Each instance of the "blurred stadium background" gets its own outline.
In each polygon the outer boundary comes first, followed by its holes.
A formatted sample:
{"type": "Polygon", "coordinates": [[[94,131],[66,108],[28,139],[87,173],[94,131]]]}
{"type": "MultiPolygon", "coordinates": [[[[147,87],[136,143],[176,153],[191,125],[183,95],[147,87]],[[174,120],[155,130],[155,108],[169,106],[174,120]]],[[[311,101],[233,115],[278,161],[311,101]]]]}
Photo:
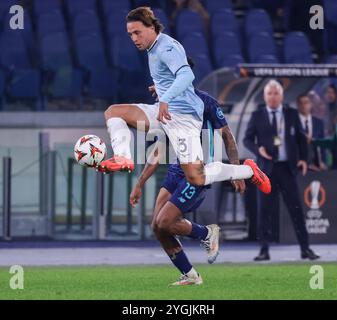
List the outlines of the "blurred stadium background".
{"type": "MultiPolygon", "coordinates": [[[[174,0],[0,0],[0,157],[3,161],[0,170],[0,236],[4,240],[154,240],[149,224],[159,184],[165,173],[165,165],[148,181],[140,207],[132,210],[128,204],[128,196],[137,176],[118,173],[103,178],[93,170],[78,167],[73,161],[73,145],[79,137],[85,134],[94,134],[103,138],[111,150],[102,112],[112,103],[141,102],[154,102],[146,89],[151,82],[148,70],[146,53],[139,53],[126,34],[125,17],[130,9],[143,5],[150,6],[165,27],[165,32],[178,39],[195,62],[195,86],[213,95],[221,104],[237,141],[242,159],[253,156],[243,147],[242,139],[251,113],[263,103],[263,88],[268,78],[239,78],[237,66],[241,63],[269,64],[337,64],[337,0],[298,1],[276,0],[200,0],[201,7],[192,2],[178,10],[174,0]],[[309,26],[310,15],[309,8],[313,5],[321,5],[324,9],[324,30],[311,30],[309,26]],[[11,30],[9,22],[12,16],[8,9],[17,3],[24,8],[24,30],[11,30]]],[[[219,182],[210,190],[203,206],[196,212],[191,212],[190,218],[202,223],[219,223],[222,227],[222,240],[256,241],[256,190],[249,185],[245,197],[234,194],[229,184],[219,182]]],[[[298,177],[302,193],[313,180],[319,180],[327,193],[326,201],[322,206],[322,219],[328,219],[326,232],[313,231],[311,235],[312,243],[337,244],[336,167],[336,146],[326,151],[328,171],[311,173],[306,178],[298,177]]],[[[334,102],[328,101],[325,92],[328,85],[337,85],[337,78],[319,77],[280,78],[285,90],[285,104],[296,108],[296,99],[299,94],[311,92],[314,113],[325,120],[324,107],[334,102]]],[[[281,205],[280,218],[275,220],[274,232],[275,242],[283,244],[296,243],[288,214],[281,205]]],[[[303,198],[305,214],[311,209],[303,198]]]]}

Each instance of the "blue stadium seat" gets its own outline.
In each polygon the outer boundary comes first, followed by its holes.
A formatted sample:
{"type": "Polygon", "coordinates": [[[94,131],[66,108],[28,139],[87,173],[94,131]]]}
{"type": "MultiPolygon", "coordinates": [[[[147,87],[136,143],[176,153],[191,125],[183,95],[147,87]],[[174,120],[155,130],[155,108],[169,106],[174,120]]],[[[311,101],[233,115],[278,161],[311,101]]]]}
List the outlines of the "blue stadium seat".
{"type": "Polygon", "coordinates": [[[112,12],[107,15],[106,20],[106,29],[109,36],[111,36],[118,35],[122,33],[126,33],[126,17],[128,13],[128,11],[124,10],[120,12],[112,12]]]}
{"type": "Polygon", "coordinates": [[[118,77],[117,79],[118,74],[114,70],[108,69],[103,70],[94,70],[90,72],[89,80],[88,85],[88,95],[93,98],[106,98],[117,97],[118,89],[118,77]]]}
{"type": "Polygon", "coordinates": [[[199,32],[203,33],[204,31],[203,23],[200,15],[196,12],[188,9],[185,9],[180,11],[176,18],[176,34],[179,41],[180,41],[187,35],[194,32],[199,32]]]}
{"type": "Polygon", "coordinates": [[[64,18],[61,11],[57,10],[46,13],[41,13],[37,18],[37,33],[39,38],[43,37],[43,36],[58,32],[66,32],[66,27],[65,23],[64,18]]]}
{"type": "Polygon", "coordinates": [[[9,96],[16,99],[37,99],[40,97],[40,93],[41,83],[40,74],[39,70],[35,69],[22,69],[20,70],[14,70],[11,74],[11,78],[9,82],[8,93],[9,96]]]}
{"type": "Polygon", "coordinates": [[[0,35],[0,64],[9,69],[14,69],[16,68],[21,69],[30,68],[31,64],[27,49],[23,38],[21,33],[11,32],[5,32],[0,35]]]}
{"type": "Polygon", "coordinates": [[[159,19],[160,23],[164,26],[164,33],[169,34],[170,36],[171,30],[170,32],[170,27],[168,18],[166,14],[163,9],[158,8],[154,8],[153,10],[155,17],[159,19]]]}
{"type": "Polygon", "coordinates": [[[277,55],[275,43],[273,38],[269,33],[263,32],[252,36],[249,40],[248,48],[248,52],[249,58],[251,63],[256,63],[266,61],[277,61],[276,55],[277,57],[277,55]],[[270,58],[271,56],[275,58],[274,59],[270,58]],[[265,59],[262,57],[267,56],[265,59]]]}
{"type": "Polygon", "coordinates": [[[337,2],[334,0],[324,0],[324,9],[326,21],[337,26],[337,2]]]}
{"type": "Polygon", "coordinates": [[[278,58],[274,55],[269,55],[265,54],[256,58],[256,61],[255,59],[254,63],[269,64],[278,64],[279,62],[278,58]]]}
{"type": "Polygon", "coordinates": [[[1,0],[0,3],[0,20],[5,15],[9,13],[9,10],[11,6],[18,4],[18,1],[16,0],[1,0]]]}
{"type": "Polygon", "coordinates": [[[67,34],[60,32],[56,33],[47,35],[41,39],[40,55],[43,69],[50,71],[55,71],[64,67],[72,67],[72,61],[70,53],[67,38],[67,34]]]}
{"type": "Polygon", "coordinates": [[[3,102],[4,98],[5,82],[5,76],[2,70],[0,68],[0,111],[3,107],[4,101],[3,102]]]}
{"type": "Polygon", "coordinates": [[[10,25],[10,20],[12,17],[11,13],[6,13],[4,17],[2,25],[3,27],[3,31],[7,33],[20,34],[23,38],[27,48],[32,51],[34,44],[34,40],[33,33],[32,24],[28,10],[24,11],[24,29],[17,29],[13,30],[10,25]]]}
{"type": "Polygon", "coordinates": [[[112,37],[110,40],[110,55],[113,66],[125,70],[136,72],[143,72],[143,65],[141,57],[139,52],[128,36],[123,34],[118,36],[112,37]]]}
{"type": "Polygon", "coordinates": [[[325,0],[324,3],[325,23],[324,28],[325,26],[325,34],[324,32],[325,40],[324,38],[325,42],[326,51],[330,53],[337,54],[337,43],[336,39],[337,35],[337,1],[333,0],[325,0]]]}
{"type": "Polygon", "coordinates": [[[77,14],[84,11],[88,10],[92,11],[96,11],[96,0],[67,0],[69,1],[65,1],[66,8],[68,13],[70,17],[74,17],[77,14]]]}
{"type": "Polygon", "coordinates": [[[69,68],[65,68],[61,70],[56,72],[55,73],[48,86],[48,95],[54,98],[79,98],[82,93],[82,86],[83,78],[82,73],[80,70],[69,68]]]}
{"type": "Polygon", "coordinates": [[[257,34],[261,32],[266,32],[272,35],[273,33],[273,29],[271,20],[268,14],[265,10],[261,9],[253,9],[248,12],[248,13],[245,19],[245,31],[246,39],[248,39],[253,35],[257,34]]]}
{"type": "Polygon", "coordinates": [[[291,32],[286,35],[284,42],[284,58],[286,63],[313,63],[311,49],[309,41],[306,35],[302,32],[291,32]]]}
{"type": "Polygon", "coordinates": [[[220,67],[224,67],[233,68],[237,67],[238,64],[243,63],[245,62],[242,56],[243,55],[228,55],[230,56],[225,56],[222,61],[220,67]]]}
{"type": "Polygon", "coordinates": [[[92,33],[76,39],[76,52],[79,65],[88,72],[88,94],[92,97],[98,97],[103,98],[116,96],[117,88],[117,76],[115,71],[109,68],[105,54],[101,37],[97,34],[92,33]]]}
{"type": "Polygon", "coordinates": [[[238,60],[238,56],[242,58],[242,52],[237,34],[230,32],[223,32],[218,35],[213,41],[213,47],[214,59],[217,67],[221,67],[226,66],[223,60],[230,61],[234,59],[230,59],[231,55],[237,57],[233,60],[238,60]]]}
{"type": "Polygon", "coordinates": [[[232,3],[231,0],[205,0],[205,6],[207,10],[211,15],[225,8],[230,8],[232,7],[232,3]]]}
{"type": "Polygon", "coordinates": [[[33,11],[35,16],[37,16],[41,14],[49,13],[56,10],[61,10],[61,4],[60,0],[34,0],[33,3],[33,11]]]}
{"type": "Polygon", "coordinates": [[[217,12],[212,15],[210,24],[211,26],[211,30],[213,37],[220,33],[227,31],[238,33],[238,27],[236,19],[234,13],[232,9],[225,9],[217,12]]]}
{"type": "Polygon", "coordinates": [[[101,4],[104,15],[107,16],[111,13],[114,12],[120,12],[127,11],[129,12],[131,8],[130,3],[128,0],[112,0],[114,1],[108,0],[101,0],[101,4]]]}
{"type": "Polygon", "coordinates": [[[79,37],[79,36],[88,34],[89,33],[95,33],[99,34],[101,32],[100,25],[97,14],[95,11],[91,11],[87,10],[79,13],[73,18],[73,30],[75,37],[79,37]]]}
{"type": "Polygon", "coordinates": [[[337,55],[331,55],[327,57],[325,61],[327,63],[333,64],[337,64],[337,55]]]}
{"type": "Polygon", "coordinates": [[[102,39],[100,35],[96,33],[92,33],[87,35],[84,35],[75,39],[76,47],[76,54],[79,65],[83,68],[89,71],[92,70],[99,69],[99,70],[107,68],[107,62],[104,50],[102,39]]]}
{"type": "Polygon", "coordinates": [[[197,84],[206,76],[210,73],[212,72],[212,67],[211,62],[208,55],[202,54],[197,54],[191,53],[190,55],[193,60],[195,64],[193,70],[195,77],[195,81],[194,79],[195,84],[197,84]]]}
{"type": "Polygon", "coordinates": [[[196,54],[204,54],[208,56],[209,56],[209,50],[208,45],[205,38],[203,34],[199,32],[200,33],[192,33],[185,36],[181,42],[187,53],[187,54],[191,54],[192,52],[196,54]]]}

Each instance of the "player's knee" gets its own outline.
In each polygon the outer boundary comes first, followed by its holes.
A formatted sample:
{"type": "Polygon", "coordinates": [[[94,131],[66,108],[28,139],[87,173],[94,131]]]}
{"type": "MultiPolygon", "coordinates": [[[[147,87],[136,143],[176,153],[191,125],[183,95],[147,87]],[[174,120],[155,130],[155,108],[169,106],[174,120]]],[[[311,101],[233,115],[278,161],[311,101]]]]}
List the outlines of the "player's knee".
{"type": "Polygon", "coordinates": [[[107,120],[112,117],[118,116],[118,110],[117,106],[119,106],[114,104],[108,107],[104,113],[105,119],[107,120]]]}
{"type": "Polygon", "coordinates": [[[170,222],[169,220],[165,218],[161,218],[156,221],[157,227],[157,231],[158,233],[165,232],[169,232],[170,226],[170,222]]]}

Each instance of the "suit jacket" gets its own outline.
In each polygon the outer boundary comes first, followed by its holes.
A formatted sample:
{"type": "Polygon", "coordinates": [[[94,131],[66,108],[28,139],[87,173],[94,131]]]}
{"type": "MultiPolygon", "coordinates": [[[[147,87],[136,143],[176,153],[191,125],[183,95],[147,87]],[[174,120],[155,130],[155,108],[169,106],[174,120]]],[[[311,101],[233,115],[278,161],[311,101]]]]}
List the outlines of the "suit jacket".
{"type": "MultiPolygon", "coordinates": [[[[263,158],[258,151],[259,147],[264,146],[268,154],[272,155],[273,147],[273,131],[270,123],[267,108],[263,107],[253,113],[247,127],[243,142],[246,148],[255,154],[257,158],[257,162],[261,169],[267,174],[271,174],[273,167],[274,161],[263,158]]],[[[305,134],[302,128],[297,110],[283,106],[283,110],[285,127],[285,143],[289,164],[293,175],[297,175],[297,164],[299,160],[307,161],[308,153],[308,147],[305,134]]]]}

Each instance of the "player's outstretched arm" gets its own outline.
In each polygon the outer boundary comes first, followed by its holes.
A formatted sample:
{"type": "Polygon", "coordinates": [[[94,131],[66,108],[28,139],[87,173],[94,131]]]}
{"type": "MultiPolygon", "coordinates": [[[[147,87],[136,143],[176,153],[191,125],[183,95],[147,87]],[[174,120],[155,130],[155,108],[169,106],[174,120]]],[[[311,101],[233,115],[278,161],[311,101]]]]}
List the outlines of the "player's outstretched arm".
{"type": "MultiPolygon", "coordinates": [[[[234,137],[230,128],[228,124],[220,129],[221,131],[221,135],[225,145],[226,153],[231,164],[240,165],[238,148],[236,142],[235,137],[234,137]]],[[[233,188],[234,186],[236,192],[244,193],[245,189],[246,189],[245,182],[244,180],[234,180],[233,182],[232,180],[233,188]]]]}
{"type": "Polygon", "coordinates": [[[163,155],[163,150],[164,146],[160,143],[157,140],[157,146],[152,152],[149,156],[146,163],[144,168],[138,179],[137,183],[133,189],[130,195],[129,201],[131,206],[134,208],[139,201],[142,195],[142,189],[146,182],[154,173],[157,169],[160,163],[161,158],[163,155]]]}

